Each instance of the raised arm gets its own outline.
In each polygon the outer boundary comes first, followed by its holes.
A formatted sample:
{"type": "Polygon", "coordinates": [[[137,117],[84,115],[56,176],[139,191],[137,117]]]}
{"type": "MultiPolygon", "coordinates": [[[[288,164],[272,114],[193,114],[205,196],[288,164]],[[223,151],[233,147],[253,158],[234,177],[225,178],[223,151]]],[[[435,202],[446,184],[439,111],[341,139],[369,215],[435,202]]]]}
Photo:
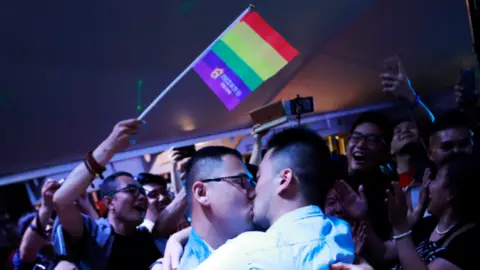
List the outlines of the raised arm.
{"type": "Polygon", "coordinates": [[[162,236],[168,236],[177,231],[178,227],[179,221],[185,216],[187,207],[187,202],[185,188],[182,188],[180,192],[176,195],[172,202],[167,206],[158,215],[158,217],[155,223],[154,231],[157,235],[162,236]]]}
{"type": "MultiPolygon", "coordinates": [[[[69,174],[64,183],[54,196],[53,201],[63,229],[67,232],[74,242],[79,240],[82,235],[84,226],[83,222],[83,218],[79,209],[75,204],[75,200],[80,197],[86,190],[95,177],[94,173],[91,168],[86,167],[87,162],[82,162],[69,174]]],[[[116,153],[124,150],[129,146],[130,138],[129,136],[137,133],[141,121],[134,119],[130,119],[118,123],[106,140],[101,143],[91,154],[96,163],[104,168],[107,164],[116,153]]]]}
{"type": "Polygon", "coordinates": [[[421,100],[412,86],[403,65],[398,57],[392,57],[385,60],[386,72],[381,75],[383,91],[393,94],[398,100],[404,101],[411,111],[413,117],[418,126],[423,135],[426,132],[424,127],[428,124],[434,121],[434,115],[429,109],[421,100]]]}
{"type": "Polygon", "coordinates": [[[34,263],[39,252],[49,241],[49,236],[45,229],[50,220],[54,210],[52,198],[59,185],[55,180],[49,180],[42,186],[42,199],[43,201],[37,215],[25,232],[22,238],[19,250],[19,254],[20,260],[24,263],[34,263]]]}

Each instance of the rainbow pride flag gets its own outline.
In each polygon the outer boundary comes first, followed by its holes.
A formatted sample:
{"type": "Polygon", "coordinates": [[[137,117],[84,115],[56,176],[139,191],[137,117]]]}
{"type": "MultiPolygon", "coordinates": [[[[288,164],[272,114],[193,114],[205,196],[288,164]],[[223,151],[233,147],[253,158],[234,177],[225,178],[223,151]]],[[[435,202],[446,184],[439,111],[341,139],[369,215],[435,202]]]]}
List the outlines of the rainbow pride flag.
{"type": "Polygon", "coordinates": [[[194,69],[215,94],[219,97],[229,111],[233,109],[252,92],[260,86],[268,79],[276,74],[300,53],[293,47],[260,16],[257,12],[250,10],[228,31],[211,47],[195,65],[194,69]]]}

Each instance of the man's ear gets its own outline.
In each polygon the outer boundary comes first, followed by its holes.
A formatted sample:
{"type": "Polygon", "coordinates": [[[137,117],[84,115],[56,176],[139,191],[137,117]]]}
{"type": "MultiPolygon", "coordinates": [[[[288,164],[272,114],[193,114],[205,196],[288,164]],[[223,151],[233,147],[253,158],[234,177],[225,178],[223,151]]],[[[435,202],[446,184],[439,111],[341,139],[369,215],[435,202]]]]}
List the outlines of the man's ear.
{"type": "Polygon", "coordinates": [[[200,181],[198,181],[194,183],[192,187],[192,197],[200,204],[204,206],[206,206],[210,205],[210,202],[207,190],[207,185],[204,183],[200,181]]]}
{"type": "Polygon", "coordinates": [[[277,182],[279,184],[278,189],[278,193],[284,193],[288,188],[290,186],[295,184],[295,177],[294,177],[292,169],[288,168],[284,169],[283,169],[280,171],[278,176],[279,178],[277,182]]]}
{"type": "Polygon", "coordinates": [[[112,210],[113,208],[112,199],[113,198],[109,196],[105,196],[102,200],[104,205],[107,210],[112,210]]]}

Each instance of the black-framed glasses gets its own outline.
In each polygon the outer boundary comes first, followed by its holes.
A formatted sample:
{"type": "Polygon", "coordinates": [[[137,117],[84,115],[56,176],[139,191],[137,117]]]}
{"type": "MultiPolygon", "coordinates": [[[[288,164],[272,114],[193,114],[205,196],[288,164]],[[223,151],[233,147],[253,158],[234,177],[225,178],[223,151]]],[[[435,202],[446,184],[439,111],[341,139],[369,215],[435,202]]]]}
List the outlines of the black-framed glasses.
{"type": "Polygon", "coordinates": [[[116,193],[123,192],[127,193],[135,197],[139,196],[141,194],[146,195],[146,191],[142,186],[130,184],[122,188],[116,190],[108,194],[111,196],[115,195],[116,193]]]}
{"type": "Polygon", "coordinates": [[[386,144],[385,141],[381,136],[373,134],[363,134],[355,132],[349,136],[349,141],[353,143],[353,144],[357,144],[365,140],[366,143],[371,146],[377,146],[382,144],[386,144]]]}
{"type": "Polygon", "coordinates": [[[219,182],[223,181],[235,184],[238,184],[241,188],[246,190],[255,188],[256,184],[256,180],[252,175],[246,174],[243,174],[235,176],[219,177],[220,178],[205,179],[200,181],[205,183],[210,182],[219,182]]]}

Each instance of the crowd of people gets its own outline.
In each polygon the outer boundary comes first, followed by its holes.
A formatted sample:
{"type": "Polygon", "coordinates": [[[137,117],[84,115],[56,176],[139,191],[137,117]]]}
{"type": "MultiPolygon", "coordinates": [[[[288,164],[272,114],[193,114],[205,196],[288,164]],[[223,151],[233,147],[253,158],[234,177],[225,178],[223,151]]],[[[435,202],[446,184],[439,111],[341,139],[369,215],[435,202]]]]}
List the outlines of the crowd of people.
{"type": "Polygon", "coordinates": [[[378,111],[361,114],[351,127],[345,156],[332,156],[326,143],[316,132],[300,126],[286,129],[274,134],[263,149],[262,142],[263,133],[253,133],[255,144],[250,160],[246,162],[237,150],[221,146],[208,146],[200,149],[187,159],[174,149],[168,150],[172,167],[170,189],[163,177],[146,173],[135,176],[127,172],[120,172],[104,177],[105,167],[115,155],[129,146],[131,136],[141,131],[142,122],[135,119],[120,121],[106,139],[95,149],[87,153],[84,160],[70,173],[63,183],[54,180],[46,182],[42,189],[42,205],[36,212],[27,214],[18,221],[22,240],[12,260],[13,269],[200,269],[366,269],[475,269],[475,245],[480,242],[476,194],[480,189],[480,169],[474,134],[479,101],[463,100],[463,85],[455,85],[457,108],[434,117],[410,84],[406,72],[397,59],[398,70],[380,75],[383,90],[393,95],[407,115],[394,121],[378,111]],[[99,213],[85,194],[88,187],[96,177],[103,179],[100,190],[104,213],[99,213]]]}

